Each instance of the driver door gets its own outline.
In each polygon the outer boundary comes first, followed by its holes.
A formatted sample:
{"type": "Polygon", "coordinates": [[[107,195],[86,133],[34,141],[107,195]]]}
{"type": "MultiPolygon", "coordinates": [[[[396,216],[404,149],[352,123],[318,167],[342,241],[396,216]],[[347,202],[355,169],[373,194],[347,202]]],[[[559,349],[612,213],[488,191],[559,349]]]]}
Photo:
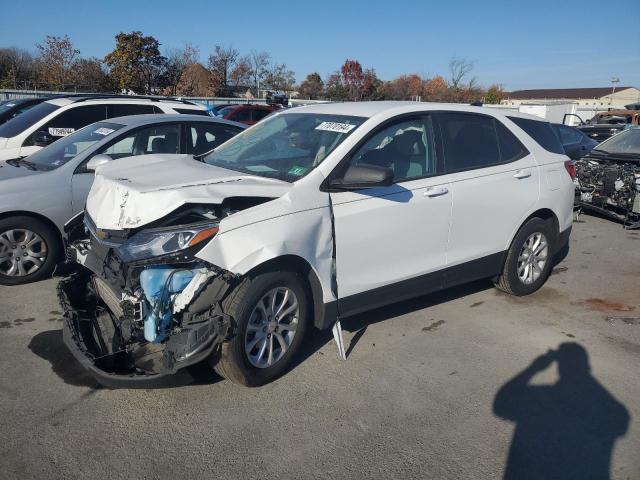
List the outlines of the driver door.
{"type": "Polygon", "coordinates": [[[442,287],[442,270],[446,263],[446,252],[452,204],[449,184],[439,175],[441,168],[436,153],[432,120],[430,114],[401,118],[385,124],[373,132],[348,160],[349,165],[371,164],[393,169],[395,182],[391,186],[330,193],[335,221],[336,271],[340,315],[345,316],[378,306],[429,292],[442,287]]]}

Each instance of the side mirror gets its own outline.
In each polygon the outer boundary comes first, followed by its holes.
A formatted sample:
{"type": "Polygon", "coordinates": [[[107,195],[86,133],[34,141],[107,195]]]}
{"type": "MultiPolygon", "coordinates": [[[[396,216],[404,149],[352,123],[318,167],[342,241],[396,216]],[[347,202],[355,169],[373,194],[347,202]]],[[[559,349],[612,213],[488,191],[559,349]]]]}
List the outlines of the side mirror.
{"type": "Polygon", "coordinates": [[[95,172],[96,168],[109,162],[113,160],[109,155],[103,154],[98,154],[91,158],[86,165],[86,171],[91,172],[95,172]]]}
{"type": "Polygon", "coordinates": [[[35,146],[44,147],[54,142],[57,138],[45,131],[37,131],[32,135],[33,142],[35,146]]]}
{"type": "Polygon", "coordinates": [[[350,166],[343,178],[333,180],[330,184],[331,188],[339,190],[351,190],[384,186],[388,186],[393,185],[394,173],[391,169],[374,165],[364,164],[350,166]]]}

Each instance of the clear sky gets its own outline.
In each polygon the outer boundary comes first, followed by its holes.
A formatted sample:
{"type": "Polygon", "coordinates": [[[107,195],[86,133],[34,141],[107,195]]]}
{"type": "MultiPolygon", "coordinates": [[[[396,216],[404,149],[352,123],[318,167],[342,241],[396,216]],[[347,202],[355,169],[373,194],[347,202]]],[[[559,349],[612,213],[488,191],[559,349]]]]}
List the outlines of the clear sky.
{"type": "Polygon", "coordinates": [[[318,71],[324,78],[350,57],[359,60],[365,68],[374,67],[380,78],[387,80],[404,73],[416,73],[426,76],[447,73],[451,57],[465,58],[475,62],[474,74],[482,84],[501,83],[508,90],[530,88],[608,86],[612,77],[619,77],[621,85],[640,86],[640,0],[442,0],[432,1],[374,0],[268,1],[110,0],[106,1],[84,0],[28,1],[0,0],[0,47],[15,46],[31,49],[47,35],[69,35],[81,55],[102,57],[114,48],[114,35],[121,31],[139,30],[158,39],[163,47],[179,47],[190,41],[199,47],[204,61],[215,44],[232,45],[244,53],[252,49],[269,51],[275,61],[286,63],[301,81],[311,71],[318,71]]]}

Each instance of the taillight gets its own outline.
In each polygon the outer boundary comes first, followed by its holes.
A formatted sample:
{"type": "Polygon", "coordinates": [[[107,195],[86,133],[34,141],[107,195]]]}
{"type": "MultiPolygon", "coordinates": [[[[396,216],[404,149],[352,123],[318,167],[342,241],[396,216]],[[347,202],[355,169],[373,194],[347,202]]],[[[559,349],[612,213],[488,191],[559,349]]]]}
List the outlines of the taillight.
{"type": "Polygon", "coordinates": [[[564,162],[564,165],[566,170],[570,176],[572,180],[576,180],[576,165],[574,161],[573,160],[569,160],[564,162]]]}

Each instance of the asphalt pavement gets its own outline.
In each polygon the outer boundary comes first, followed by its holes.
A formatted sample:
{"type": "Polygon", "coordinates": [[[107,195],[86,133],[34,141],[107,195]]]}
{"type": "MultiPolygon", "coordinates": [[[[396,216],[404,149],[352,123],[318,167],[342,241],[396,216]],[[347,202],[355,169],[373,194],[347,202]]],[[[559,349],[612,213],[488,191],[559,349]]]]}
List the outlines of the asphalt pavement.
{"type": "Polygon", "coordinates": [[[606,220],[584,216],[575,224],[568,256],[555,268],[547,284],[534,295],[518,299],[499,292],[484,281],[376,310],[343,321],[349,360],[341,362],[329,331],[310,334],[294,368],[279,380],[262,388],[245,389],[218,378],[207,366],[195,368],[154,389],[112,390],[101,388],[80,368],[62,344],[61,313],[55,296],[56,279],[19,287],[0,287],[0,479],[312,478],[427,478],[450,479],[541,478],[595,478],[640,479],[640,232],[630,232],[606,220]]]}

